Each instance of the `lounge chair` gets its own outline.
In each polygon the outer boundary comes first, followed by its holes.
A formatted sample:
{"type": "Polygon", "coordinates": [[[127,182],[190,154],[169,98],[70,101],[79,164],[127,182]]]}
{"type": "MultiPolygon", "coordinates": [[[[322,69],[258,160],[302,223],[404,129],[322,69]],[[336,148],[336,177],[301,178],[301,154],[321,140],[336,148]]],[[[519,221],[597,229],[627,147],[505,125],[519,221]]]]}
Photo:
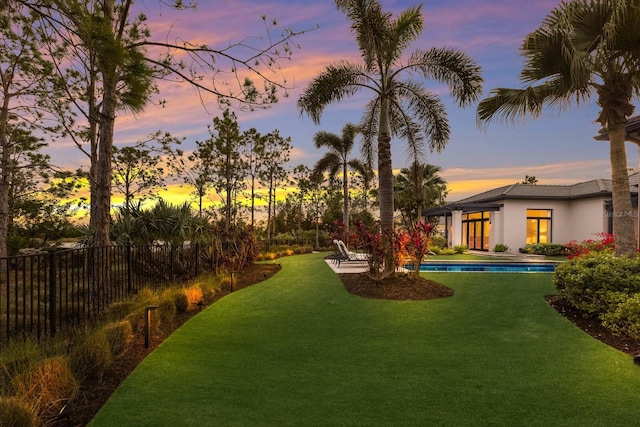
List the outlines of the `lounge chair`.
{"type": "Polygon", "coordinates": [[[369,255],[365,253],[359,253],[353,252],[348,250],[345,243],[341,240],[337,240],[335,243],[337,247],[340,252],[341,256],[338,260],[338,266],[343,262],[357,262],[362,264],[367,263],[368,264],[369,255]]]}

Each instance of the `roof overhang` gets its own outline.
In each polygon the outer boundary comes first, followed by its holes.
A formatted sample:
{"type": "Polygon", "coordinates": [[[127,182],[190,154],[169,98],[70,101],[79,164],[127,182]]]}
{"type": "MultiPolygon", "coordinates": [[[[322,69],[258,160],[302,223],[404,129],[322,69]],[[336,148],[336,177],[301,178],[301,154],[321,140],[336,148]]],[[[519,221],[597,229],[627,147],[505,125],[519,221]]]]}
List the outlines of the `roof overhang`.
{"type": "MultiPolygon", "coordinates": [[[[640,114],[629,118],[626,125],[626,140],[640,145],[640,114]]],[[[594,138],[595,140],[600,141],[609,141],[609,136],[607,128],[603,128],[594,138]]]]}
{"type": "Polygon", "coordinates": [[[439,216],[450,215],[454,211],[461,211],[464,213],[476,212],[485,211],[499,211],[503,206],[503,204],[474,203],[452,203],[441,207],[427,209],[425,213],[426,216],[439,216]]]}

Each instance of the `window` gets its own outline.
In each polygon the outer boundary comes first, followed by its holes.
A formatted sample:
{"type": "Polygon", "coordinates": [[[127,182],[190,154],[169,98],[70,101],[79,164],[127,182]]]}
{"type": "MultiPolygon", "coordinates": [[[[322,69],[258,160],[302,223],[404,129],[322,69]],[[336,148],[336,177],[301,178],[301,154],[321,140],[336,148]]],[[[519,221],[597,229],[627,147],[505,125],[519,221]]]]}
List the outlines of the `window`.
{"type": "Polygon", "coordinates": [[[463,241],[469,249],[482,250],[489,250],[490,221],[489,223],[490,212],[486,211],[478,212],[464,214],[462,216],[462,227],[463,241]]]}
{"type": "Polygon", "coordinates": [[[527,209],[526,234],[526,244],[541,243],[551,243],[551,238],[552,210],[534,209],[527,209]]]}

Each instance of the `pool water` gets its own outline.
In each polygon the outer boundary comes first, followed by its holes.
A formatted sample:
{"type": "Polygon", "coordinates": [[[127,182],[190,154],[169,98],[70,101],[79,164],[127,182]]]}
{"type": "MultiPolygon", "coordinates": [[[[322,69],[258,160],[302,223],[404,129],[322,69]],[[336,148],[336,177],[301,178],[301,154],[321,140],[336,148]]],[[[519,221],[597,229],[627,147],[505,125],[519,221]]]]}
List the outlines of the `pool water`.
{"type": "Polygon", "coordinates": [[[446,262],[431,262],[421,264],[420,271],[423,272],[511,272],[524,273],[547,272],[555,272],[556,263],[538,263],[516,262],[488,262],[484,263],[446,262]]]}

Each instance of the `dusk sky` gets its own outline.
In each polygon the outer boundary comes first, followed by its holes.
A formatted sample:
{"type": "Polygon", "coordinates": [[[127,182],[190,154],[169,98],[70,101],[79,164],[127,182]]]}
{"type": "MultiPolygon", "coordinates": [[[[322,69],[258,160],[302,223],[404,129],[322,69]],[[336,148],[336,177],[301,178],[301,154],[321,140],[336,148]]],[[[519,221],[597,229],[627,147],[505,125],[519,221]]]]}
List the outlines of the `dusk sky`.
{"type": "MultiPolygon", "coordinates": [[[[332,0],[310,1],[280,0],[199,0],[197,10],[177,12],[165,7],[159,8],[157,0],[139,1],[136,8],[145,12],[154,39],[178,37],[222,48],[230,42],[249,36],[265,37],[261,15],[277,18],[281,26],[298,31],[309,29],[314,30],[295,38],[301,49],[294,49],[291,61],[281,62],[281,75],[272,76],[278,81],[284,76],[292,87],[288,96],[269,109],[246,113],[236,112],[242,131],[254,127],[264,134],[278,128],[282,136],[291,137],[294,149],[290,166],[301,164],[311,167],[324,154],[313,147],[313,135],[320,130],[340,134],[345,122],[359,123],[363,106],[370,95],[364,92],[356,98],[329,105],[317,127],[307,115],[301,117],[295,105],[299,95],[309,82],[325,65],[344,59],[359,61],[359,52],[344,15],[337,11],[332,0]]],[[[482,191],[523,180],[526,175],[535,176],[540,184],[568,184],[596,178],[610,178],[608,144],[593,139],[600,129],[594,121],[599,113],[594,98],[587,104],[564,111],[547,111],[541,118],[507,126],[495,121],[485,129],[477,128],[475,116],[477,104],[462,110],[449,100],[447,88],[432,81],[425,81],[425,87],[441,96],[446,105],[452,133],[445,150],[439,154],[426,153],[425,161],[440,166],[451,191],[447,201],[454,201],[482,191]]],[[[518,50],[525,36],[539,27],[544,18],[560,1],[538,0],[382,0],[383,8],[395,14],[421,2],[425,25],[421,39],[408,49],[407,54],[417,48],[452,47],[464,51],[480,64],[484,81],[483,98],[495,87],[519,87],[518,75],[523,63],[518,50]]],[[[204,109],[195,91],[187,85],[162,83],[160,97],[168,101],[165,109],[151,104],[138,117],[122,112],[116,120],[116,146],[128,145],[158,130],[167,131],[185,139],[182,149],[193,150],[194,141],[208,138],[207,124],[222,113],[213,101],[204,109]]],[[[50,147],[53,160],[74,168],[86,163],[79,151],[62,142],[50,147]]],[[[405,141],[393,140],[393,166],[396,170],[409,164],[405,141]]],[[[627,143],[629,168],[638,168],[638,147],[627,143]]]]}

